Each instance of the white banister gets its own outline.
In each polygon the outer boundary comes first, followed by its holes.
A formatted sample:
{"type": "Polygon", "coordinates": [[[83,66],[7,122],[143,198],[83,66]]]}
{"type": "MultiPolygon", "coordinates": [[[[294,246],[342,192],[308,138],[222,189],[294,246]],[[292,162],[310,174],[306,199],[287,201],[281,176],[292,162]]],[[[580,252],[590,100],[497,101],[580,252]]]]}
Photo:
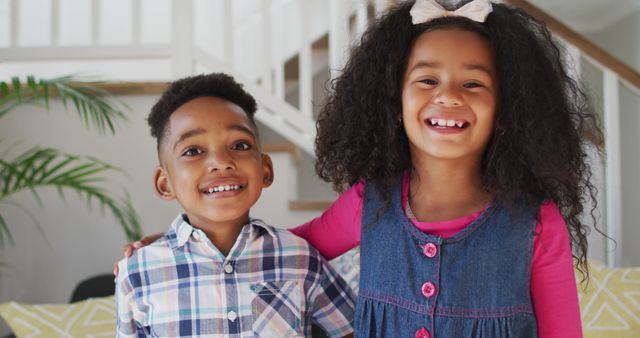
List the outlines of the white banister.
{"type": "Polygon", "coordinates": [[[345,51],[348,44],[348,30],[347,26],[348,22],[347,12],[345,8],[345,0],[329,0],[329,31],[328,35],[329,39],[329,68],[331,78],[336,78],[343,66],[345,61],[345,51]]]}
{"type": "Polygon", "coordinates": [[[132,18],[132,44],[137,46],[141,44],[141,24],[142,20],[141,15],[141,0],[132,0],[131,6],[132,6],[131,12],[132,10],[131,20],[132,18]]]}
{"type": "Polygon", "coordinates": [[[171,31],[172,63],[172,73],[175,79],[187,76],[193,74],[193,62],[194,58],[193,53],[194,40],[193,19],[193,0],[172,0],[172,27],[171,31]]]}
{"type": "Polygon", "coordinates": [[[274,59],[272,63],[274,82],[274,93],[275,97],[281,100],[285,100],[286,91],[285,84],[285,66],[286,58],[283,52],[285,39],[281,37],[286,36],[285,21],[281,12],[274,12],[273,29],[273,34],[274,38],[272,41],[272,54],[274,59]]]}
{"type": "Polygon", "coordinates": [[[311,16],[309,12],[310,7],[306,0],[299,0],[300,30],[299,28],[300,40],[300,47],[298,56],[299,84],[299,110],[306,116],[312,116],[312,92],[313,88],[312,59],[312,48],[310,36],[309,20],[311,16]]]}
{"type": "Polygon", "coordinates": [[[75,46],[65,47],[23,47],[18,50],[6,50],[2,51],[1,57],[3,61],[43,61],[66,60],[94,60],[117,59],[159,59],[164,58],[168,59],[189,51],[176,51],[174,47],[163,45],[148,45],[132,46],[126,45],[124,46],[97,46],[88,48],[75,46]]]}
{"type": "Polygon", "coordinates": [[[275,93],[276,97],[282,100],[284,100],[285,96],[285,75],[284,64],[281,62],[277,62],[274,68],[275,86],[275,93]]]}
{"type": "Polygon", "coordinates": [[[231,0],[222,0],[222,15],[221,17],[223,34],[222,35],[223,62],[227,64],[229,68],[232,68],[234,63],[234,49],[233,20],[233,7],[231,0]]]}
{"type": "Polygon", "coordinates": [[[9,47],[18,47],[19,20],[18,20],[20,13],[19,7],[18,0],[10,0],[9,6],[10,6],[11,17],[10,30],[10,40],[9,47]]]}
{"type": "Polygon", "coordinates": [[[622,249],[622,224],[621,167],[620,122],[620,111],[619,80],[617,75],[609,69],[604,69],[604,122],[606,137],[605,145],[606,159],[605,177],[606,197],[606,231],[608,236],[616,242],[614,243],[608,242],[607,259],[608,265],[616,267],[621,265],[622,249]]]}
{"type": "Polygon", "coordinates": [[[59,31],[60,27],[59,25],[60,9],[60,5],[59,0],[51,0],[50,24],[50,40],[52,46],[59,46],[59,38],[60,36],[59,31]]]}
{"type": "Polygon", "coordinates": [[[91,5],[91,20],[90,18],[91,26],[91,44],[95,46],[99,44],[100,26],[101,19],[99,6],[100,6],[99,0],[92,0],[91,5]]]}
{"type": "Polygon", "coordinates": [[[356,5],[355,3],[356,9],[355,11],[356,15],[356,36],[355,34],[356,39],[362,35],[366,29],[368,22],[368,0],[356,0],[356,5]]]}
{"type": "Polygon", "coordinates": [[[268,93],[273,94],[272,64],[272,52],[271,45],[272,47],[271,18],[271,0],[261,0],[262,22],[261,21],[262,44],[262,53],[263,53],[261,69],[262,86],[268,93]]]}

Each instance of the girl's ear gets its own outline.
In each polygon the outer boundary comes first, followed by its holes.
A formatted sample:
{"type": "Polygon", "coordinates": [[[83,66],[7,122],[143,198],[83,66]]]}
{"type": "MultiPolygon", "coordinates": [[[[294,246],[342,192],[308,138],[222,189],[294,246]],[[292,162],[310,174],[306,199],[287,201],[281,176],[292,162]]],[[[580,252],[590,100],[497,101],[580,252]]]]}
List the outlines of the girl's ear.
{"type": "Polygon", "coordinates": [[[271,158],[266,154],[263,153],[262,156],[263,176],[263,188],[266,188],[270,186],[273,182],[274,178],[274,174],[272,162],[271,158]]]}
{"type": "Polygon", "coordinates": [[[174,200],[175,196],[174,192],[166,172],[166,170],[160,165],[155,168],[153,178],[154,176],[154,185],[156,192],[161,199],[168,200],[174,200]]]}

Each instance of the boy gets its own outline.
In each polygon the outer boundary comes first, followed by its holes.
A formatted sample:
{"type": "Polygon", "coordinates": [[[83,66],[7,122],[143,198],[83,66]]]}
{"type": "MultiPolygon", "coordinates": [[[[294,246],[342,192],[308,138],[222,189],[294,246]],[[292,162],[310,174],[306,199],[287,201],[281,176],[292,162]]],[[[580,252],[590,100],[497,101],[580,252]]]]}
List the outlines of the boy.
{"type": "Polygon", "coordinates": [[[118,313],[117,337],[137,336],[186,337],[190,336],[261,337],[293,337],[310,336],[312,321],[320,326],[331,336],[345,336],[352,332],[354,296],[346,284],[320,255],[303,240],[284,230],[277,229],[249,216],[249,210],[259,198],[261,191],[273,182],[273,168],[269,156],[261,152],[254,116],[257,102],[230,77],[223,74],[211,74],[186,78],[172,83],[152,109],[148,119],[152,136],[156,137],[159,163],[154,172],[155,190],[162,199],[178,201],[184,210],[174,221],[163,237],[150,245],[135,251],[132,256],[119,262],[116,293],[118,313]]]}

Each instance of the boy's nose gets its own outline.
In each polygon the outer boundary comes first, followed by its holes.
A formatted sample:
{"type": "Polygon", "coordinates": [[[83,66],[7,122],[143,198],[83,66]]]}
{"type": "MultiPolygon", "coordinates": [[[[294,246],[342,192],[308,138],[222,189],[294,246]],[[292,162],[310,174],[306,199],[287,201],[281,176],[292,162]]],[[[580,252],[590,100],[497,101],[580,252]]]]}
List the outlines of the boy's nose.
{"type": "Polygon", "coordinates": [[[214,152],[210,153],[208,160],[208,165],[209,171],[213,171],[232,170],[236,169],[235,164],[232,157],[228,153],[224,151],[220,151],[218,152],[214,152]]]}

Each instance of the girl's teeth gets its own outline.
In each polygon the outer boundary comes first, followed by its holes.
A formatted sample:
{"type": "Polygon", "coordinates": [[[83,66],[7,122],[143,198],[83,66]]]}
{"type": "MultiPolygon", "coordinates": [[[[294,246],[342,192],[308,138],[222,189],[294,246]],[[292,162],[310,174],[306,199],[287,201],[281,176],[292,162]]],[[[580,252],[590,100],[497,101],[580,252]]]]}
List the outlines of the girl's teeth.
{"type": "Polygon", "coordinates": [[[458,128],[462,128],[466,122],[453,120],[437,119],[432,119],[428,121],[432,126],[447,127],[452,127],[457,126],[458,128]]]}

